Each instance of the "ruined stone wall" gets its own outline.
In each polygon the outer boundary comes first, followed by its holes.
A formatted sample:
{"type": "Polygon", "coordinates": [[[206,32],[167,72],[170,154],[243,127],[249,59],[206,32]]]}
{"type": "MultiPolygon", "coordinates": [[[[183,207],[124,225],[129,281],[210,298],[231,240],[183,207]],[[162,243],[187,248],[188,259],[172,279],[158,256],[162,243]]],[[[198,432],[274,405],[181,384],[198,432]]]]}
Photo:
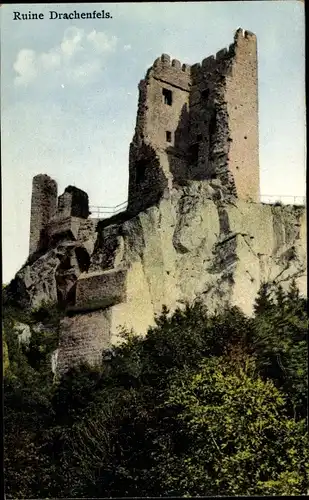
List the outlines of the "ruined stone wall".
{"type": "Polygon", "coordinates": [[[257,66],[257,44],[255,35],[240,29],[235,33],[234,42],[229,47],[221,50],[214,56],[209,57],[191,67],[191,82],[189,114],[189,133],[188,178],[195,180],[210,179],[218,178],[221,182],[224,193],[236,196],[241,199],[259,201],[259,156],[258,133],[258,89],[257,66]]]}
{"type": "Polygon", "coordinates": [[[30,234],[29,255],[41,249],[44,244],[44,229],[51,218],[55,215],[57,208],[57,183],[47,175],[40,174],[34,177],[32,187],[31,209],[30,230],[30,234]]]}
{"type": "Polygon", "coordinates": [[[190,84],[190,68],[176,60],[171,61],[168,55],[163,54],[148,71],[145,79],[140,82],[139,89],[139,101],[135,134],[130,148],[129,171],[129,196],[128,209],[141,205],[142,198],[144,207],[149,205],[149,200],[153,201],[153,193],[159,191],[161,195],[165,188],[172,185],[173,175],[182,178],[187,178],[186,165],[189,96],[190,84]],[[145,155],[143,150],[148,150],[145,155]],[[152,153],[148,155],[150,148],[152,153]]]}
{"type": "Polygon", "coordinates": [[[147,75],[147,105],[148,107],[144,132],[147,138],[155,148],[166,150],[173,148],[180,154],[186,152],[187,144],[187,136],[189,104],[190,80],[190,68],[185,65],[181,66],[181,62],[174,60],[171,63],[169,55],[162,55],[161,58],[157,59],[147,75]],[[170,132],[170,140],[166,137],[166,132],[170,132]]]}
{"type": "Polygon", "coordinates": [[[87,193],[78,188],[74,186],[68,186],[65,191],[58,199],[58,206],[57,210],[56,217],[60,218],[65,217],[76,217],[86,219],[89,215],[89,201],[87,193]]]}
{"type": "Polygon", "coordinates": [[[87,219],[89,215],[89,201],[88,194],[84,191],[74,186],[67,186],[64,194],[71,194],[71,211],[70,215],[73,217],[84,218],[82,219],[87,219]]]}
{"type": "Polygon", "coordinates": [[[62,320],[61,324],[59,345],[56,369],[56,374],[60,376],[73,366],[77,365],[81,362],[88,363],[93,366],[97,364],[100,365],[102,361],[102,351],[109,345],[110,339],[109,325],[110,323],[110,310],[89,312],[85,314],[78,314],[72,317],[67,317],[62,320]]]}
{"type": "Polygon", "coordinates": [[[236,194],[229,184],[230,180],[228,173],[229,169],[229,149],[230,145],[229,128],[229,119],[225,97],[225,76],[230,71],[231,61],[234,55],[234,48],[232,44],[228,50],[224,49],[218,52],[215,57],[211,56],[203,60],[201,64],[197,63],[191,69],[192,84],[190,98],[190,123],[189,140],[192,153],[189,159],[190,164],[189,171],[191,180],[208,180],[216,178],[220,179],[227,192],[236,194]]]}
{"type": "Polygon", "coordinates": [[[130,146],[129,175],[129,194],[127,211],[132,214],[136,214],[140,211],[158,202],[163,195],[168,185],[168,176],[167,167],[164,169],[163,165],[167,163],[166,158],[162,160],[162,156],[151,146],[143,140],[139,140],[138,143],[133,142],[130,146]]]}
{"type": "Polygon", "coordinates": [[[258,118],[258,77],[257,44],[256,36],[248,31],[238,30],[235,37],[235,56],[233,59],[232,70],[226,79],[226,87],[225,98],[229,119],[229,127],[231,140],[229,154],[229,167],[233,175],[235,180],[238,197],[245,200],[250,199],[254,201],[259,201],[260,186],[259,173],[259,141],[258,118]]]}

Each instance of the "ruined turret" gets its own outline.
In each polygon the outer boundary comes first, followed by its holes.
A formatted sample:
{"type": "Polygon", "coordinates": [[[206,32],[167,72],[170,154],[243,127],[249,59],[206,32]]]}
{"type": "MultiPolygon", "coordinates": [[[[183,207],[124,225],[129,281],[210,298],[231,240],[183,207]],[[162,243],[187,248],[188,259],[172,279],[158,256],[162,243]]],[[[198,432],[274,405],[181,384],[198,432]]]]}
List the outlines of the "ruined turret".
{"type": "Polygon", "coordinates": [[[43,174],[39,174],[33,178],[32,189],[31,209],[30,230],[29,255],[40,250],[45,245],[46,235],[46,227],[51,218],[55,215],[57,208],[57,183],[47,175],[43,174]]]}

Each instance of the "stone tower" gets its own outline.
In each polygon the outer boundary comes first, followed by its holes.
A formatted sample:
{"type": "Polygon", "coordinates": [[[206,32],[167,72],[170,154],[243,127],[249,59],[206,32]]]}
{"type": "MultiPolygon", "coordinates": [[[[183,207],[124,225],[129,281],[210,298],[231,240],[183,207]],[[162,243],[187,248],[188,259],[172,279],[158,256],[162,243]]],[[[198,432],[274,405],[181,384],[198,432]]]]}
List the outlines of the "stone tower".
{"type": "Polygon", "coordinates": [[[54,215],[57,209],[57,183],[47,175],[40,174],[33,178],[32,189],[31,209],[30,230],[30,234],[29,255],[41,249],[44,244],[44,231],[49,221],[54,215]]]}
{"type": "Polygon", "coordinates": [[[259,201],[259,172],[257,42],[255,34],[239,28],[235,34],[233,44],[217,53],[192,66],[181,63],[164,54],[156,60],[139,85],[139,101],[135,134],[130,146],[128,210],[136,212],[152,204],[171,188],[189,180],[215,180],[221,189],[222,197],[235,196],[244,200],[259,201]]]}

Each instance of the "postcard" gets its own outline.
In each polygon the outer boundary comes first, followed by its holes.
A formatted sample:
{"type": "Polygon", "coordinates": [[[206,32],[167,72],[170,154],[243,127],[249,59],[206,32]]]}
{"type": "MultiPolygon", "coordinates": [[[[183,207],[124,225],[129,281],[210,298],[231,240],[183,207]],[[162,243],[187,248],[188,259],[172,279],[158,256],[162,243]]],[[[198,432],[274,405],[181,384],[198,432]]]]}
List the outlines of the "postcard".
{"type": "Polygon", "coordinates": [[[3,368],[5,387],[5,493],[7,498],[83,498],[181,496],[304,495],[308,490],[308,436],[305,423],[307,404],[306,332],[307,270],[305,174],[305,22],[303,2],[298,1],[169,2],[1,4],[1,81],[3,329],[3,368]]]}

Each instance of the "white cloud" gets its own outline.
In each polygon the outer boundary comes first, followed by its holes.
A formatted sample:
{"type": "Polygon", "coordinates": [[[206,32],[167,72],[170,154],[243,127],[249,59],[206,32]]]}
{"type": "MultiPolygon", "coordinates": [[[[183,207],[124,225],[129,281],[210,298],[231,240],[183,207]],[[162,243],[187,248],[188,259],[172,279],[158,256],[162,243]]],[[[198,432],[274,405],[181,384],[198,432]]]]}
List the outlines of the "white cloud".
{"type": "Polygon", "coordinates": [[[95,79],[103,68],[105,62],[101,55],[112,53],[116,48],[117,42],[117,37],[93,30],[87,34],[83,29],[79,29],[75,27],[71,27],[65,30],[63,38],[60,44],[52,48],[47,52],[37,52],[27,49],[20,50],[13,66],[17,74],[14,81],[16,86],[27,86],[42,77],[55,78],[61,73],[66,77],[66,84],[84,84],[95,79]]]}
{"type": "Polygon", "coordinates": [[[117,38],[114,36],[109,38],[106,34],[102,32],[98,32],[94,29],[92,32],[87,35],[87,39],[93,44],[93,46],[98,53],[103,53],[112,51],[115,49],[117,42],[117,38]]]}
{"type": "Polygon", "coordinates": [[[15,62],[13,66],[15,71],[20,75],[16,77],[15,82],[17,85],[22,84],[28,84],[36,78],[38,72],[37,68],[36,59],[36,53],[32,50],[26,49],[22,49],[18,54],[15,62]]]}
{"type": "Polygon", "coordinates": [[[57,51],[53,52],[52,51],[48,53],[42,53],[40,57],[40,61],[43,69],[47,71],[56,69],[60,68],[61,64],[61,54],[56,52],[57,51]]]}
{"type": "Polygon", "coordinates": [[[130,48],[132,48],[130,44],[126,45],[124,45],[123,49],[125,50],[123,51],[128,51],[132,49],[130,48]]]}
{"type": "Polygon", "coordinates": [[[65,31],[63,39],[60,45],[61,50],[64,56],[72,57],[78,51],[82,50],[81,42],[84,37],[84,30],[75,28],[69,28],[65,31]]]}

